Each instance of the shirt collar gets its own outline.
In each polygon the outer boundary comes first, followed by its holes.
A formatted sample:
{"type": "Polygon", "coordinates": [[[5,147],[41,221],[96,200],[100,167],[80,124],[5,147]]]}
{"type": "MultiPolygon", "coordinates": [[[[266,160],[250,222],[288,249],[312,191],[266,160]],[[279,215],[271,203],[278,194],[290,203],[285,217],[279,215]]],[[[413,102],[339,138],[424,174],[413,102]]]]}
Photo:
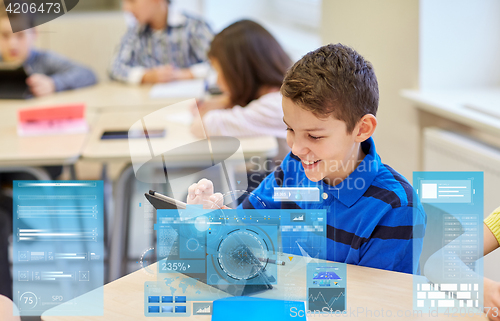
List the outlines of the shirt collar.
{"type": "Polygon", "coordinates": [[[185,15],[181,12],[175,6],[169,5],[167,22],[169,27],[179,27],[185,24],[185,23],[187,19],[185,15]]]}
{"type": "Polygon", "coordinates": [[[323,182],[322,183],[324,192],[328,193],[336,198],[347,207],[350,207],[357,202],[371,185],[378,173],[381,164],[381,160],[376,151],[373,139],[372,137],[362,143],[361,146],[366,155],[363,160],[351,174],[344,180],[335,186],[331,186],[323,182]]]}
{"type": "MultiPolygon", "coordinates": [[[[169,5],[167,16],[167,25],[165,29],[166,31],[170,28],[177,28],[183,26],[186,22],[187,19],[185,14],[184,14],[178,9],[175,6],[169,5]]],[[[140,32],[144,32],[148,30],[153,31],[150,27],[149,25],[140,25],[139,28],[140,32]]]]}

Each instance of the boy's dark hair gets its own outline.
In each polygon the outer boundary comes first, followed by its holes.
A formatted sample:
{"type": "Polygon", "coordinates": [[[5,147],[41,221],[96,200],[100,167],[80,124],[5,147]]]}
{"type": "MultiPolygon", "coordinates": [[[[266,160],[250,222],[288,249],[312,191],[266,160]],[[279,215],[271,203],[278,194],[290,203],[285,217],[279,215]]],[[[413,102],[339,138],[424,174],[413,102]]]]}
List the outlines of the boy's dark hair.
{"type": "Polygon", "coordinates": [[[260,87],[264,85],[277,87],[281,86],[285,73],[292,63],[289,57],[274,37],[264,28],[256,22],[248,20],[241,20],[227,27],[214,37],[208,55],[209,58],[217,60],[220,65],[229,90],[231,104],[245,106],[253,100],[257,98],[257,93],[260,87]]]}
{"type": "Polygon", "coordinates": [[[318,118],[325,118],[332,115],[336,118],[345,122],[347,126],[347,132],[351,134],[359,120],[366,114],[376,115],[379,99],[378,82],[372,64],[351,48],[340,44],[329,44],[307,54],[294,64],[285,77],[281,89],[282,96],[290,99],[304,109],[310,111],[318,118]]]}

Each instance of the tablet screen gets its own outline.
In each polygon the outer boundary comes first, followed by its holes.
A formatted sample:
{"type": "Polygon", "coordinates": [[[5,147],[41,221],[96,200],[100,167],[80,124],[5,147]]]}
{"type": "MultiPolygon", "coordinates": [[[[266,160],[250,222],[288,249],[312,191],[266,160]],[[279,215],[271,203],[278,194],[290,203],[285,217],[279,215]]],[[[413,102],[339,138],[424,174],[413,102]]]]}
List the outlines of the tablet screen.
{"type": "MultiPolygon", "coordinates": [[[[146,134],[142,131],[138,131],[134,130],[135,131],[121,130],[115,130],[113,131],[106,131],[102,134],[101,138],[102,140],[109,139],[117,139],[138,138],[144,138],[146,134]]],[[[147,135],[151,138],[159,138],[164,137],[166,133],[165,129],[151,129],[147,131],[147,135]]]]}

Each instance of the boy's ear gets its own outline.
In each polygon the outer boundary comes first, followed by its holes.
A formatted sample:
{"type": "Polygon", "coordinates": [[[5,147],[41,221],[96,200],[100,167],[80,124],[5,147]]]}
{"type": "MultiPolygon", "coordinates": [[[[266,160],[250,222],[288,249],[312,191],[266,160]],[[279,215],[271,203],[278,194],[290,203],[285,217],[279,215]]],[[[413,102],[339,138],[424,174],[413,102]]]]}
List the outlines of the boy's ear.
{"type": "Polygon", "coordinates": [[[357,132],[355,140],[357,142],[362,142],[372,136],[376,128],[377,124],[377,120],[375,116],[371,114],[367,114],[362,117],[358,123],[355,128],[356,133],[357,132]]]}

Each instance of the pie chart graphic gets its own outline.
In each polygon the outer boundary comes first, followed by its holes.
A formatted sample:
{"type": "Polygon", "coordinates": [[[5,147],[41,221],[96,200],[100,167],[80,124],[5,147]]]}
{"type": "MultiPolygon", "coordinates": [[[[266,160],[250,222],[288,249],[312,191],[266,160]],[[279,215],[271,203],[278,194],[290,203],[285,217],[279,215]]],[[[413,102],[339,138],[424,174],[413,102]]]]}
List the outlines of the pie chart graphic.
{"type": "Polygon", "coordinates": [[[238,229],[229,233],[221,242],[218,249],[218,255],[217,260],[221,269],[231,278],[235,280],[248,280],[253,278],[260,274],[265,268],[265,264],[262,264],[261,260],[265,262],[268,258],[268,253],[269,249],[267,245],[259,235],[250,229],[238,229]]]}

